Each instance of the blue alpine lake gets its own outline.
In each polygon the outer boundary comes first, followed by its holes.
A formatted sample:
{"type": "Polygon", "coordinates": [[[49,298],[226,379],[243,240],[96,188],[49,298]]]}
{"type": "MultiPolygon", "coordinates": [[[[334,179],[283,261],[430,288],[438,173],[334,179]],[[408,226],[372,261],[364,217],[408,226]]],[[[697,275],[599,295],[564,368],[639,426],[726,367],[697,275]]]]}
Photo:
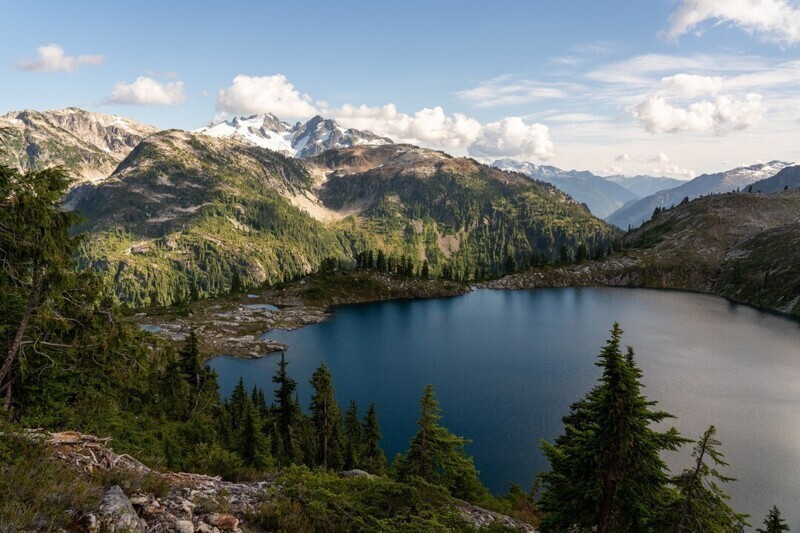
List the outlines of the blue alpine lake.
{"type": "MultiPolygon", "coordinates": [[[[751,524],[759,526],[771,505],[778,505],[793,531],[800,526],[800,321],[731,302],[719,297],[685,292],[612,288],[563,288],[528,291],[478,290],[457,298],[372,303],[338,307],[330,320],[293,331],[270,331],[265,337],[288,344],[288,371],[298,382],[299,399],[306,410],[312,390],[307,380],[323,360],[333,374],[337,397],[344,410],[351,397],[357,401],[362,414],[374,400],[383,434],[382,446],[389,458],[404,450],[415,430],[419,399],[427,382],[434,384],[443,412],[443,425],[474,442],[469,447],[485,484],[495,493],[504,493],[512,481],[529,490],[537,473],[549,467],[538,446],[541,439],[554,440],[563,430],[561,418],[592,387],[600,373],[594,363],[614,321],[622,324],[624,344],[633,346],[644,374],[645,394],[677,418],[670,422],[685,436],[696,439],[710,424],[717,426],[721,449],[731,466],[722,472],[739,479],[727,485],[735,510],[752,514],[751,524]]],[[[248,387],[259,386],[271,397],[279,353],[259,359],[213,358],[208,364],[218,372],[222,394],[228,395],[241,376],[248,387]]],[[[691,464],[691,445],[665,457],[674,474],[691,464]]]]}

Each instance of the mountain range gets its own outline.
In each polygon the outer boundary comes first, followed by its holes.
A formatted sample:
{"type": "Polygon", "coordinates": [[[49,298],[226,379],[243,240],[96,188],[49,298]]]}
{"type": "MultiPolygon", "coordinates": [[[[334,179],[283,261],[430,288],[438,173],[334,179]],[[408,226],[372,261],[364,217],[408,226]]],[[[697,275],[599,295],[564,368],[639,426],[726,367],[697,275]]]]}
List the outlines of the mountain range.
{"type": "Polygon", "coordinates": [[[382,250],[398,260],[403,256],[418,266],[426,260],[433,273],[448,271],[465,280],[502,274],[512,265],[557,261],[584,245],[591,255],[606,250],[619,233],[596,216],[610,212],[608,220],[620,227],[637,226],[652,215],[655,208],[680,204],[683,199],[743,189],[752,184],[756,192],[769,193],[800,185],[800,169],[778,161],[704,175],[687,182],[658,177],[601,177],[591,173],[509,160],[496,160],[493,166],[393,141],[367,132],[342,128],[336,122],[319,117],[291,126],[271,115],[231,119],[194,132],[156,129],[125,118],[71,108],[55,111],[19,111],[0,116],[0,162],[27,171],[62,164],[77,180],[65,203],[86,217],[80,228],[90,234],[81,254],[82,264],[106,273],[120,298],[134,305],[168,304],[187,296],[194,286],[202,295],[222,292],[236,273],[248,285],[271,284],[316,270],[326,258],[350,263],[361,250],[382,250]],[[641,199],[638,194],[662,188],[641,199]]]}
{"type": "Polygon", "coordinates": [[[514,264],[529,265],[533,257],[555,260],[562,248],[574,251],[581,243],[592,249],[605,249],[617,233],[560,190],[517,173],[504,172],[466,158],[452,157],[441,152],[402,144],[361,145],[327,150],[319,155],[297,159],[233,137],[216,138],[202,133],[168,130],[146,137],[106,180],[73,188],[66,202],[86,219],[79,229],[90,234],[81,256],[82,263],[106,274],[121,299],[134,305],[168,304],[187,297],[193,288],[204,295],[222,293],[236,273],[248,287],[272,284],[317,270],[325,258],[349,263],[363,250],[383,251],[397,262],[404,257],[418,269],[425,260],[434,274],[446,268],[462,279],[504,273],[510,259],[514,264]]]}
{"type": "Polygon", "coordinates": [[[619,176],[602,177],[588,171],[564,170],[553,166],[541,165],[509,159],[498,159],[491,164],[498,168],[523,173],[532,178],[550,183],[569,194],[579,202],[585,204],[595,216],[606,218],[627,203],[640,198],[645,194],[677,186],[683,181],[664,177],[642,176],[631,177],[619,176]]]}
{"type": "Polygon", "coordinates": [[[156,132],[157,128],[123,117],[93,113],[76,108],[42,112],[30,110],[14,111],[0,117],[0,163],[26,171],[42,169],[58,165],[64,166],[75,178],[77,182],[102,180],[108,177],[122,160],[146,137],[156,132]]]}
{"type": "Polygon", "coordinates": [[[298,122],[293,126],[271,114],[245,116],[214,123],[209,126],[195,131],[214,137],[229,137],[238,139],[294,157],[306,157],[316,155],[333,148],[344,148],[360,145],[378,145],[391,144],[393,140],[378,136],[370,132],[344,128],[333,120],[316,116],[304,123],[298,122]]]}
{"type": "Polygon", "coordinates": [[[775,160],[771,162],[736,168],[727,171],[710,174],[704,174],[684,183],[677,187],[660,191],[639,200],[630,202],[605,219],[620,228],[637,227],[651,218],[656,208],[667,208],[680,203],[686,198],[690,200],[706,195],[729,192],[744,188],[760,180],[771,177],[792,164],[775,160]]]}

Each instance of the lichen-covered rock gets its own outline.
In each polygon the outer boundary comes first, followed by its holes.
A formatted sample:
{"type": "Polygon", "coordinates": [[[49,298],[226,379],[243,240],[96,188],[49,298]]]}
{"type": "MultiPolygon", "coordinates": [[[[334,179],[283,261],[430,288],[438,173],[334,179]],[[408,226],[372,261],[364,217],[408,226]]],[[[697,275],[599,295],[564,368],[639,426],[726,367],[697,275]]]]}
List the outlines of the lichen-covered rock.
{"type": "Polygon", "coordinates": [[[343,471],[339,473],[340,476],[346,478],[354,478],[361,477],[372,478],[377,477],[363,470],[357,469],[352,469],[354,470],[343,471]]]}
{"type": "Polygon", "coordinates": [[[138,516],[128,498],[119,486],[115,485],[106,492],[101,501],[96,520],[95,531],[126,533],[139,532],[145,532],[144,523],[138,516]]]}
{"type": "Polygon", "coordinates": [[[193,524],[190,520],[179,520],[175,522],[174,527],[175,533],[195,533],[195,528],[193,524]]]}

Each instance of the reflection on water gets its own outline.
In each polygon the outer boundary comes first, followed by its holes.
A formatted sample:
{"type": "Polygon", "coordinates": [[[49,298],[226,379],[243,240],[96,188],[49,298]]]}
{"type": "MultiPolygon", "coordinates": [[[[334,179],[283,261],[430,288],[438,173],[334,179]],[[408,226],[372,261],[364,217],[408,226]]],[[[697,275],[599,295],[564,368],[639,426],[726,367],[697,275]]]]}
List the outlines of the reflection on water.
{"type": "MultiPolygon", "coordinates": [[[[753,514],[756,525],[774,503],[780,507],[793,529],[800,527],[797,499],[800,487],[800,322],[707,295],[638,289],[571,288],[530,291],[477,291],[459,298],[418,301],[394,301],[337,308],[334,319],[291,332],[272,331],[269,338],[288,344],[289,371],[299,382],[299,397],[306,407],[310,396],[309,378],[323,358],[333,374],[340,404],[355,397],[362,409],[375,400],[384,436],[382,444],[389,458],[406,449],[418,412],[418,401],[427,382],[435,385],[444,413],[444,423],[454,432],[474,440],[470,448],[485,483],[495,492],[504,492],[511,481],[530,488],[536,473],[548,466],[538,448],[539,439],[553,440],[562,430],[561,417],[592,386],[599,372],[593,363],[614,321],[619,321],[626,333],[622,340],[635,348],[649,397],[679,418],[673,422],[685,436],[696,437],[714,423],[731,468],[725,471],[740,480],[727,487],[738,510],[753,514]]],[[[219,372],[222,392],[227,395],[242,375],[248,386],[258,385],[271,395],[276,356],[251,361],[218,356],[209,363],[219,372]]],[[[667,458],[674,471],[689,465],[690,447],[667,458]]]]}

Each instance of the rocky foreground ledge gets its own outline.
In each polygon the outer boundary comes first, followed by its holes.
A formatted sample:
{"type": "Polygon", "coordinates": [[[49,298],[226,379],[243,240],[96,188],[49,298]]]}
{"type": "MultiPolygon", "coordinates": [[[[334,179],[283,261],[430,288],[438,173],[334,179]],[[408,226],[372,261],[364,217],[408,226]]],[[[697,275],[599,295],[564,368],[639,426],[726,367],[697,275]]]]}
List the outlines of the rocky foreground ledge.
{"type": "MultiPolygon", "coordinates": [[[[120,485],[112,485],[104,494],[96,511],[77,517],[73,530],[100,532],[144,532],[211,533],[259,531],[263,528],[249,526],[247,520],[261,506],[268,504],[283,489],[274,479],[255,482],[226,482],[217,477],[194,474],[155,471],[128,455],[115,453],[109,446],[109,440],[75,432],[52,433],[30,429],[25,436],[45,443],[53,448],[53,457],[82,470],[88,477],[102,472],[121,470],[128,474],[152,476],[168,486],[163,495],[139,492],[126,493],[120,485]]],[[[516,519],[454,499],[453,505],[465,521],[466,527],[479,528],[500,525],[510,530],[536,533],[533,527],[516,519]]],[[[360,470],[339,473],[343,479],[376,479],[372,475],[360,470]]]]}

